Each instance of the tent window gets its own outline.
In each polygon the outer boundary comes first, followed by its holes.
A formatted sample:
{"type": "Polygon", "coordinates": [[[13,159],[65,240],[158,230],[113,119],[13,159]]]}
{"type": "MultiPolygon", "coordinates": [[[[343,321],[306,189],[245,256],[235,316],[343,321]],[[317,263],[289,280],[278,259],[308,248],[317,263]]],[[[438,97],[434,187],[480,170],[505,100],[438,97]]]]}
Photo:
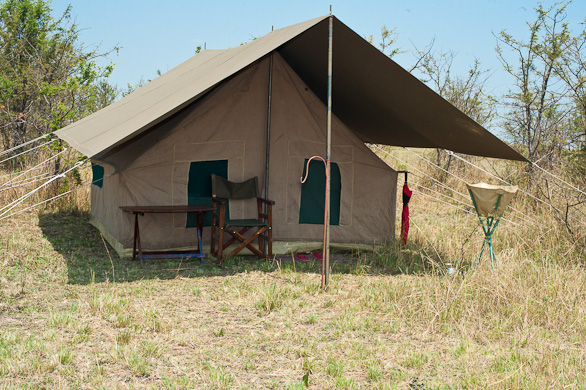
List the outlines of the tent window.
{"type": "MultiPolygon", "coordinates": [[[[214,174],[227,179],[228,165],[228,160],[215,160],[211,161],[207,161],[191,162],[189,171],[188,184],[188,205],[212,205],[211,195],[212,197],[211,175],[214,174]]],[[[186,228],[196,227],[195,215],[192,213],[188,213],[187,218],[186,228]]],[[[204,226],[211,226],[211,213],[206,213],[204,221],[204,226]]],[[[227,213],[229,216],[229,209],[227,213]]]]}
{"type": "Polygon", "coordinates": [[[103,185],[104,169],[103,167],[97,164],[92,163],[92,184],[98,186],[96,187],[102,188],[103,185]]]}
{"type": "MultiPolygon", "coordinates": [[[[325,186],[326,180],[325,171],[325,167],[322,161],[312,160],[309,165],[309,173],[306,182],[302,184],[301,193],[301,200],[299,218],[299,223],[312,224],[324,224],[325,196],[325,186]]],[[[341,183],[341,178],[339,166],[335,163],[331,163],[331,171],[330,216],[330,225],[339,225],[340,215],[341,183]]],[[[308,159],[305,159],[302,177],[305,177],[306,168],[308,159]]]]}

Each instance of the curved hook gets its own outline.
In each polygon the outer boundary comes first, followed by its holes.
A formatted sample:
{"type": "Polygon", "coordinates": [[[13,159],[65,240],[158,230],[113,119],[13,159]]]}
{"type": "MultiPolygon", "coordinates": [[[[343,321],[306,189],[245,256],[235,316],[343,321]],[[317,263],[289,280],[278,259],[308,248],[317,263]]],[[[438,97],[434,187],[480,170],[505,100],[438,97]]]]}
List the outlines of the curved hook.
{"type": "Polygon", "coordinates": [[[309,163],[315,158],[320,159],[325,165],[327,168],[327,163],[325,159],[320,156],[313,156],[307,161],[306,168],[305,178],[300,178],[300,181],[303,185],[307,179],[307,178],[309,171],[309,163]]]}

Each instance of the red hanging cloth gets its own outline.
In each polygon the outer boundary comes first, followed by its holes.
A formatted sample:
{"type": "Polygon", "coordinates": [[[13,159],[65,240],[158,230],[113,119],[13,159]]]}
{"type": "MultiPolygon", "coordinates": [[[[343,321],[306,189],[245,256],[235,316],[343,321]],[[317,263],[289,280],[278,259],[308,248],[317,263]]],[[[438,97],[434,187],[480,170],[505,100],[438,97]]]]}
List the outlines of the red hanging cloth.
{"type": "Polygon", "coordinates": [[[409,209],[408,204],[412,195],[412,191],[411,191],[408,186],[406,181],[403,187],[403,207],[401,221],[401,238],[403,242],[403,245],[406,245],[409,228],[409,209]]]}

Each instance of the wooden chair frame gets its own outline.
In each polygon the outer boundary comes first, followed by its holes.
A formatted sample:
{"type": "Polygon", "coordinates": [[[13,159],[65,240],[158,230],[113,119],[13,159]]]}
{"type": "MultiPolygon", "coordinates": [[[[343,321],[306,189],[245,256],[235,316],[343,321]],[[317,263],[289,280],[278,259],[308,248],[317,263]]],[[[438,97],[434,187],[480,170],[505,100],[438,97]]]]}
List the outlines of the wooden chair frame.
{"type": "Polygon", "coordinates": [[[234,226],[227,224],[226,213],[226,200],[212,195],[212,199],[214,207],[212,214],[211,253],[218,258],[218,262],[223,262],[228,257],[233,257],[243,249],[247,248],[258,257],[267,259],[272,257],[272,207],[276,202],[262,198],[257,197],[258,216],[257,220],[265,223],[265,225],[259,226],[234,226]],[[224,250],[237,241],[241,244],[226,256],[224,256],[224,250]],[[249,230],[257,227],[259,229],[251,236],[246,239],[245,235],[249,230]],[[224,243],[224,233],[230,234],[231,238],[224,243]],[[258,240],[258,249],[253,244],[254,240],[258,240]],[[264,242],[266,238],[267,244],[267,249],[266,254],[264,242]],[[216,241],[217,240],[218,248],[216,251],[216,241]],[[266,208],[266,212],[263,211],[264,205],[266,208]]]}

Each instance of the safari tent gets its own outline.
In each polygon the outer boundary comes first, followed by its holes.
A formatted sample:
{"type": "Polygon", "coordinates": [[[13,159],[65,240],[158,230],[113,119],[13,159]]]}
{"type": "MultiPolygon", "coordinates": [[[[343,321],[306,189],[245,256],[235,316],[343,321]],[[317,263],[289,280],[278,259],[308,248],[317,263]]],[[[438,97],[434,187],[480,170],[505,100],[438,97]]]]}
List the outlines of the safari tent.
{"type": "MultiPolygon", "coordinates": [[[[224,50],[205,50],[115,103],[58,131],[56,135],[90,158],[94,166],[94,183],[91,190],[92,222],[122,257],[132,252],[134,220],[131,215],[120,211],[119,206],[195,204],[210,196],[209,177],[213,172],[235,182],[258,177],[263,196],[274,200],[273,217],[274,252],[321,247],[323,215],[316,212],[321,201],[323,211],[323,191],[317,196],[324,165],[310,165],[318,180],[305,187],[300,182],[307,158],[325,153],[326,125],[328,15],[274,31],[242,46],[224,50]]],[[[522,156],[447,102],[334,17],[333,53],[332,188],[331,243],[344,246],[381,244],[394,240],[395,227],[397,174],[374,154],[364,143],[441,148],[468,154],[524,161],[522,156]]],[[[141,216],[142,247],[154,250],[195,246],[192,220],[185,214],[141,216]]],[[[230,218],[249,217],[256,208],[244,200],[230,203],[230,218]]]]}

